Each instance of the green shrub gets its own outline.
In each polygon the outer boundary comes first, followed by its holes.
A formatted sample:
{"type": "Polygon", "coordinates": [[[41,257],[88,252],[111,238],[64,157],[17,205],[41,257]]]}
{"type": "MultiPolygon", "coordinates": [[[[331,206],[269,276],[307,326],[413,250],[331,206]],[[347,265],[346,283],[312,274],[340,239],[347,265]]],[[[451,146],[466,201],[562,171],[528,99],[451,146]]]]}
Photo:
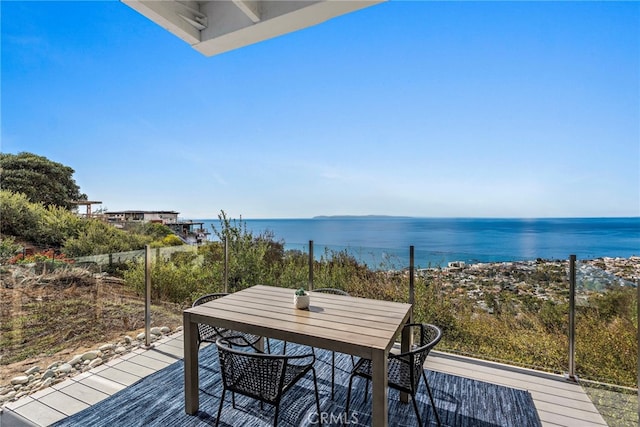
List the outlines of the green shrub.
{"type": "Polygon", "coordinates": [[[42,217],[43,207],[30,202],[24,194],[18,193],[14,193],[4,190],[0,190],[0,218],[3,218],[0,222],[0,234],[14,236],[20,239],[25,239],[30,240],[38,237],[39,227],[39,223],[42,217]]]}
{"type": "Polygon", "coordinates": [[[75,214],[65,208],[53,206],[49,206],[45,210],[41,212],[41,217],[39,224],[38,237],[32,237],[32,241],[42,246],[49,247],[61,247],[69,239],[77,236],[82,227],[84,221],[75,214]]]}
{"type": "Polygon", "coordinates": [[[68,239],[64,244],[64,249],[68,256],[73,257],[121,252],[143,249],[146,244],[150,243],[151,237],[126,232],[118,229],[99,220],[91,219],[82,221],[81,228],[77,236],[68,239]]]}
{"type": "Polygon", "coordinates": [[[184,243],[179,237],[174,234],[171,234],[166,236],[160,241],[162,242],[163,246],[179,246],[184,245],[184,243]]]}
{"type": "Polygon", "coordinates": [[[82,219],[72,212],[63,207],[51,206],[45,207],[39,203],[31,203],[24,194],[1,190],[0,195],[0,234],[27,241],[38,246],[50,248],[64,248],[65,253],[72,257],[119,252],[142,249],[147,244],[154,240],[159,240],[159,246],[173,246],[183,243],[165,225],[152,223],[141,225],[136,228],[137,232],[126,232],[96,219],[82,219]]]}
{"type": "MultiPolygon", "coordinates": [[[[229,290],[236,290],[257,284],[273,285],[279,283],[280,275],[284,253],[284,243],[280,241],[275,241],[272,233],[268,231],[256,236],[249,231],[242,220],[229,219],[223,210],[218,216],[220,227],[213,226],[214,233],[222,242],[227,241],[228,245],[229,263],[228,267],[229,275],[229,290]]],[[[224,250],[221,255],[224,257],[224,250]]]]}
{"type": "Polygon", "coordinates": [[[159,223],[148,222],[144,223],[129,225],[127,231],[137,234],[149,236],[154,240],[161,240],[165,237],[173,234],[172,230],[167,226],[159,223]]]}
{"type": "Polygon", "coordinates": [[[10,236],[0,238],[0,263],[3,264],[7,262],[11,258],[18,254],[22,249],[22,248],[19,244],[15,243],[15,239],[10,236]]]}
{"type": "MultiPolygon", "coordinates": [[[[174,262],[157,259],[152,262],[151,271],[152,295],[153,299],[188,305],[200,295],[212,292],[222,292],[223,288],[222,282],[214,279],[215,271],[202,269],[196,262],[174,262]]],[[[144,263],[129,263],[128,268],[124,273],[124,278],[126,285],[141,295],[145,293],[145,268],[144,263]]]]}

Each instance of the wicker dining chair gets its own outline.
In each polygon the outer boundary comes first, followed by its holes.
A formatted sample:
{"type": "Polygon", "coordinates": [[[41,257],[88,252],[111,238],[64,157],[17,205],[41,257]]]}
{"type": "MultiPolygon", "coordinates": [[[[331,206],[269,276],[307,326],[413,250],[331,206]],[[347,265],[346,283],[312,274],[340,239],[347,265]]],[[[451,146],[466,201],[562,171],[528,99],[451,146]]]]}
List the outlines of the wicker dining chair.
{"type": "MultiPolygon", "coordinates": [[[[416,394],[422,377],[426,386],[438,426],[442,425],[436,408],[432,392],[426,377],[424,366],[425,361],[429,353],[438,343],[442,337],[441,331],[436,325],[415,323],[405,325],[404,329],[409,328],[411,333],[418,332],[418,341],[412,350],[398,354],[389,354],[388,361],[388,386],[401,392],[407,393],[411,395],[414,409],[420,426],[422,423],[416,400],[416,394]]],[[[346,415],[349,411],[352,384],[354,377],[359,376],[368,380],[365,389],[365,401],[367,398],[368,384],[372,377],[372,367],[371,360],[362,358],[355,365],[350,377],[346,408],[346,415]]]]}
{"type": "Polygon", "coordinates": [[[218,426],[227,389],[232,392],[232,405],[235,410],[235,393],[241,394],[268,404],[275,406],[275,412],[273,425],[277,427],[280,405],[283,395],[311,370],[313,377],[317,414],[321,414],[320,409],[320,402],[316,374],[314,366],[315,356],[314,352],[298,355],[285,355],[248,352],[233,348],[232,338],[221,338],[216,341],[223,385],[223,390],[219,406],[216,424],[218,426]]]}
{"type": "MultiPolygon", "coordinates": [[[[257,350],[256,345],[262,337],[251,334],[243,333],[223,328],[213,326],[206,324],[198,324],[198,341],[197,339],[198,348],[204,342],[215,343],[218,338],[228,338],[234,340],[233,344],[237,346],[249,346],[257,350]]],[[[229,295],[228,293],[212,293],[201,296],[193,302],[192,307],[196,306],[215,300],[224,296],[229,295]]],[[[267,345],[268,351],[270,354],[270,347],[269,340],[265,338],[267,345]]]]}

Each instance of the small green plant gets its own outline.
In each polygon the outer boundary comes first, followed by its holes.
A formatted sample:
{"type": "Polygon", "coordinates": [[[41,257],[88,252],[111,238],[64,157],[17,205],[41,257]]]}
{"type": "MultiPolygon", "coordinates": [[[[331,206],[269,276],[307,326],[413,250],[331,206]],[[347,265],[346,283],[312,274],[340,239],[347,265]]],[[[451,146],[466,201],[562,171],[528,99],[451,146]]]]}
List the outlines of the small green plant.
{"type": "Polygon", "coordinates": [[[3,263],[18,253],[23,248],[18,244],[16,243],[14,238],[10,236],[0,238],[0,263],[3,263]]]}
{"type": "Polygon", "coordinates": [[[295,295],[299,296],[303,296],[306,295],[306,292],[304,288],[302,287],[300,287],[300,288],[296,290],[295,295]]]}
{"type": "Polygon", "coordinates": [[[165,247],[176,246],[184,245],[184,243],[177,235],[173,234],[168,234],[170,235],[165,236],[159,240],[156,240],[150,243],[150,246],[153,248],[165,247]]]}

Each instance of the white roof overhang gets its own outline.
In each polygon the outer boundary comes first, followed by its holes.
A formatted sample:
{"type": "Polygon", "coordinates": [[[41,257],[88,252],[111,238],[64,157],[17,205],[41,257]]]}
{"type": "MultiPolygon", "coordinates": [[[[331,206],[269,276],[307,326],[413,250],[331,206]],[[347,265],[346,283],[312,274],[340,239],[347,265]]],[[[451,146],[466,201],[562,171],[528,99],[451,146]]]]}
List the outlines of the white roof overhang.
{"type": "Polygon", "coordinates": [[[206,56],[211,56],[252,44],[321,23],[329,19],[382,2],[387,0],[308,0],[300,1],[286,0],[282,1],[236,0],[206,0],[202,1],[186,0],[121,0],[122,2],[188,43],[195,49],[206,56]]]}

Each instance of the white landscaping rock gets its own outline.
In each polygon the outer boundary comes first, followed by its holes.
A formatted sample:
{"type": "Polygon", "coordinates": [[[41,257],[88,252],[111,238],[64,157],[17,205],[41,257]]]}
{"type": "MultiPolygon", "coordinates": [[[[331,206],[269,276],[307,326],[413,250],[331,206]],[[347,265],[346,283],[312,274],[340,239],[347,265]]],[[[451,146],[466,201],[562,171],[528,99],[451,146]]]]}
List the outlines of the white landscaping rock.
{"type": "Polygon", "coordinates": [[[71,365],[67,363],[63,363],[56,368],[56,373],[61,374],[66,374],[72,371],[72,369],[73,369],[71,365]]]}
{"type": "Polygon", "coordinates": [[[31,375],[40,372],[40,367],[38,366],[34,366],[32,367],[26,371],[25,372],[26,375],[31,375]]]}
{"type": "Polygon", "coordinates": [[[73,366],[79,363],[83,360],[82,357],[82,355],[76,355],[68,362],[67,363],[73,366]]]}
{"type": "Polygon", "coordinates": [[[43,374],[41,378],[43,379],[41,380],[48,380],[46,379],[51,378],[55,377],[55,371],[52,369],[47,369],[43,374]]]}
{"type": "Polygon", "coordinates": [[[86,361],[88,360],[92,360],[98,357],[99,356],[99,352],[94,350],[95,351],[90,351],[85,353],[81,356],[82,360],[86,361]]]}
{"type": "Polygon", "coordinates": [[[115,347],[115,345],[113,344],[105,344],[101,346],[100,345],[99,350],[102,352],[110,351],[114,349],[115,347]]]}
{"type": "Polygon", "coordinates": [[[92,368],[101,365],[103,362],[104,361],[100,358],[97,358],[93,360],[88,364],[89,368],[92,368]]]}
{"type": "Polygon", "coordinates": [[[29,382],[29,377],[25,375],[21,376],[15,377],[10,381],[12,385],[18,385],[25,384],[29,382]]]}
{"type": "Polygon", "coordinates": [[[57,367],[63,363],[64,362],[58,361],[52,363],[46,368],[49,369],[53,369],[57,367]]]}
{"type": "MultiPolygon", "coordinates": [[[[101,345],[98,349],[75,355],[67,363],[61,360],[51,363],[43,372],[39,366],[31,366],[25,373],[12,379],[10,384],[4,386],[0,385],[0,405],[10,401],[14,401],[18,398],[50,386],[67,378],[103,364],[113,358],[145,345],[145,332],[138,334],[136,340],[126,334],[116,343],[109,343],[101,345]]],[[[163,326],[150,329],[149,341],[153,342],[161,339],[163,335],[172,333],[169,327],[163,326]]],[[[181,331],[183,327],[177,327],[176,332],[181,331]]]]}

